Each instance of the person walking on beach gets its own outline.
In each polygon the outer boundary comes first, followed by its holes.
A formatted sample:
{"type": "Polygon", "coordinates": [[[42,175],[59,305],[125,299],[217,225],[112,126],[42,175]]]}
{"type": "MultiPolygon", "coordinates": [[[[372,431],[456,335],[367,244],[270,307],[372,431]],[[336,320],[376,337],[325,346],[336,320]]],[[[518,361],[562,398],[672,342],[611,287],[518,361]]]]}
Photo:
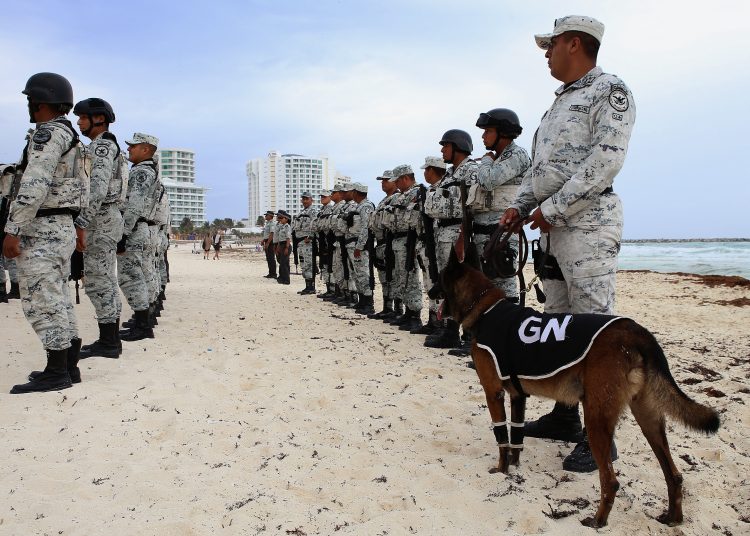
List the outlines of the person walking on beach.
{"type": "Polygon", "coordinates": [[[290,272],[289,259],[290,247],[292,238],[291,233],[291,227],[289,223],[291,219],[290,215],[285,210],[280,210],[277,214],[277,219],[278,223],[275,234],[276,242],[276,253],[279,265],[279,270],[278,283],[290,285],[290,272]]]}
{"type": "Polygon", "coordinates": [[[211,237],[209,233],[205,233],[202,242],[202,248],[204,252],[203,260],[209,260],[209,256],[211,248],[212,242],[211,237]]]}
{"type": "Polygon", "coordinates": [[[213,260],[219,260],[219,252],[222,246],[223,230],[217,229],[214,235],[212,240],[214,252],[213,260]]]}
{"type": "Polygon", "coordinates": [[[9,207],[2,248],[4,256],[17,262],[19,288],[24,314],[39,338],[46,353],[46,367],[41,372],[32,372],[28,383],[12,386],[11,394],[57,390],[71,387],[73,381],[80,382],[80,371],[77,366],[80,344],[77,323],[67,283],[70,272],[70,260],[74,250],[83,251],[87,232],[74,226],[74,216],[88,205],[89,183],[84,164],[84,148],[66,116],[73,106],[73,91],[68,79],[58,74],[45,72],[30,76],[22,93],[27,96],[30,122],[37,124],[28,139],[18,170],[21,174],[9,207]]]}
{"type": "Polygon", "coordinates": [[[277,270],[275,254],[273,243],[273,239],[276,226],[274,219],[274,212],[269,210],[265,214],[265,223],[262,235],[262,246],[265,253],[268,269],[268,273],[263,277],[268,278],[277,278],[277,270]]]}
{"type": "MultiPolygon", "coordinates": [[[[516,198],[500,219],[501,224],[517,226],[524,220],[542,233],[541,248],[549,248],[550,258],[560,268],[544,275],[544,289],[547,297],[544,310],[548,313],[583,313],[614,314],[615,280],[623,222],[622,203],[612,187],[613,181],[623,165],[636,115],[633,97],[625,83],[614,75],[605,73],[595,64],[605,27],[598,20],[585,16],[567,16],[556,20],[552,34],[535,35],[536,44],[545,51],[551,75],[564,84],[556,90],[556,99],[543,117],[534,139],[531,166],[524,176],[516,198]]],[[[557,403],[551,413],[525,425],[525,436],[575,441],[582,436],[578,405],[570,407],[557,403]]],[[[563,463],[563,469],[579,472],[589,472],[597,469],[585,436],[563,463]]],[[[613,445],[613,460],[617,456],[613,445]]]]}

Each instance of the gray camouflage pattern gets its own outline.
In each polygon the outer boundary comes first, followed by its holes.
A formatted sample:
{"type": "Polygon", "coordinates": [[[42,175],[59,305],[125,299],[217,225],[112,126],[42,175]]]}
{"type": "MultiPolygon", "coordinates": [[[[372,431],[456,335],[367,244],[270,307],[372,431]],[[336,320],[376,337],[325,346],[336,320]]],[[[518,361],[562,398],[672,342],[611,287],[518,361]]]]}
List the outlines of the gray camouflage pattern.
{"type": "MultiPolygon", "coordinates": [[[[378,264],[385,265],[385,260],[386,240],[385,238],[387,229],[383,221],[383,216],[387,207],[388,207],[396,194],[392,194],[383,198],[378,204],[374,211],[370,213],[368,227],[376,240],[375,253],[378,264]]],[[[392,283],[387,281],[387,273],[385,269],[378,268],[377,272],[384,302],[393,299],[391,287],[392,283]]]]}
{"type": "Polygon", "coordinates": [[[298,241],[298,257],[301,265],[303,277],[306,280],[314,279],[315,275],[313,272],[313,241],[314,229],[313,225],[318,213],[317,209],[312,206],[303,209],[295,218],[292,224],[292,228],[298,241]]]}
{"type": "Polygon", "coordinates": [[[473,217],[476,224],[487,225],[497,224],[502,214],[515,199],[523,177],[530,166],[531,162],[526,150],[511,142],[494,160],[489,156],[483,156],[478,166],[476,181],[481,187],[502,200],[500,210],[473,211],[473,217]]]}

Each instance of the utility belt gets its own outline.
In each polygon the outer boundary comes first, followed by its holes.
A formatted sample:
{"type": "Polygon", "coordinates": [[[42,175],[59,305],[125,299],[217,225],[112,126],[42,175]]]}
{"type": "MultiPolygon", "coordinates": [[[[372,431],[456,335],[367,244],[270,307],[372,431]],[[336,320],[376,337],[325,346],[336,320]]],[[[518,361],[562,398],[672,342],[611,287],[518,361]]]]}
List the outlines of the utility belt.
{"type": "Polygon", "coordinates": [[[358,239],[358,237],[350,237],[352,238],[345,239],[344,244],[348,244],[355,243],[358,239]]]}
{"type": "Polygon", "coordinates": [[[395,232],[391,234],[391,238],[393,239],[406,238],[408,234],[408,231],[405,231],[401,232],[395,232]]]}
{"type": "Polygon", "coordinates": [[[473,234],[490,235],[498,228],[498,224],[483,225],[474,223],[472,225],[472,230],[473,234]]]}
{"type": "Polygon", "coordinates": [[[139,222],[143,222],[150,226],[153,225],[157,225],[157,223],[155,221],[146,219],[147,218],[140,217],[139,219],[138,217],[137,223],[139,222]]]}
{"type": "Polygon", "coordinates": [[[436,219],[438,223],[438,227],[446,227],[450,226],[459,225],[463,222],[462,218],[454,218],[440,219],[436,218],[436,219]]]}
{"type": "Polygon", "coordinates": [[[42,217],[58,215],[70,215],[73,219],[78,218],[79,212],[71,208],[50,208],[44,209],[45,208],[37,210],[35,217],[42,217]]]}

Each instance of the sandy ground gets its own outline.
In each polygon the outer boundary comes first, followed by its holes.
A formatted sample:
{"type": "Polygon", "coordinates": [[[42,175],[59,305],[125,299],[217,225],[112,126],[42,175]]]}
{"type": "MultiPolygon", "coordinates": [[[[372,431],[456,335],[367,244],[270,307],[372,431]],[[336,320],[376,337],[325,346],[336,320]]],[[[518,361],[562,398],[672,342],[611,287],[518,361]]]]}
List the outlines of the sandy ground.
{"type": "MultiPolygon", "coordinates": [[[[0,534],[94,535],[317,534],[398,535],[594,534],[578,522],[593,513],[599,496],[598,476],[564,473],[560,463],[573,445],[527,438],[521,466],[507,476],[487,474],[498,454],[481,386],[464,359],[422,347],[422,339],[297,292],[304,286],[300,275],[288,287],[260,277],[267,272],[260,253],[227,250],[220,261],[205,261],[184,245],[170,251],[172,279],[155,340],[127,344],[120,360],[95,358],[82,362],[83,383],[61,392],[14,396],[0,393],[0,534]]],[[[654,519],[666,506],[666,487],[659,467],[631,415],[626,415],[616,431],[620,458],[615,464],[621,487],[604,534],[750,534],[750,308],[723,302],[748,303],[750,287],[710,287],[691,276],[628,272],[619,277],[618,309],[652,330],[666,350],[673,373],[687,394],[720,410],[724,424],[717,435],[705,438],[676,425],[668,427],[672,453],[685,479],[685,524],[667,529],[654,519]]],[[[0,364],[2,393],[44,364],[39,342],[22,315],[19,301],[0,306],[4,360],[0,364]]],[[[85,343],[96,336],[96,326],[90,301],[83,294],[77,310],[85,343]]],[[[527,416],[534,418],[552,406],[550,401],[529,399],[527,416]]]]}

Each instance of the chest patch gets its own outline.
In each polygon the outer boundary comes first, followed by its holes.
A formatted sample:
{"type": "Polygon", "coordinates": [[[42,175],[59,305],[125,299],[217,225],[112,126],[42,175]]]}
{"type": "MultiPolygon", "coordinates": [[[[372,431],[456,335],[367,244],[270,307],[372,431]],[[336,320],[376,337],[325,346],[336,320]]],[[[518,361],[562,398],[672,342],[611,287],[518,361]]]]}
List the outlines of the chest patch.
{"type": "Polygon", "coordinates": [[[109,154],[109,150],[106,146],[100,145],[94,151],[96,156],[101,157],[105,157],[109,154]]]}
{"type": "Polygon", "coordinates": [[[541,379],[550,377],[580,362],[585,357],[596,338],[604,328],[623,317],[592,314],[546,314],[505,301],[500,301],[484,313],[479,322],[476,337],[478,346],[486,350],[492,355],[499,377],[504,380],[514,376],[524,379],[541,379]]]}

